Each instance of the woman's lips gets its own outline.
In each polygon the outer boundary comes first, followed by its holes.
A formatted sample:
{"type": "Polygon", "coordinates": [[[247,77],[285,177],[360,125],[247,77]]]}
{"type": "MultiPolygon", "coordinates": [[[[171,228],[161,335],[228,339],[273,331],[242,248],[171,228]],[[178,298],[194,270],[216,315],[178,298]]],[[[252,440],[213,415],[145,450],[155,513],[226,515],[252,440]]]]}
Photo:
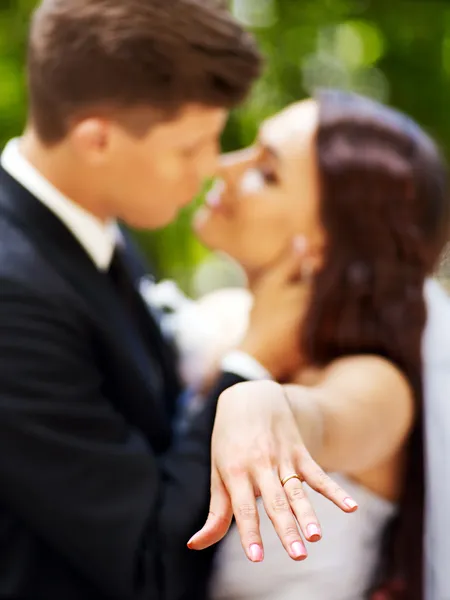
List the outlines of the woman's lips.
{"type": "Polygon", "coordinates": [[[208,222],[211,216],[217,216],[221,218],[226,217],[231,213],[230,208],[227,202],[222,202],[225,196],[226,186],[225,182],[219,179],[205,196],[205,203],[197,212],[194,218],[193,223],[194,231],[200,233],[208,222]]]}

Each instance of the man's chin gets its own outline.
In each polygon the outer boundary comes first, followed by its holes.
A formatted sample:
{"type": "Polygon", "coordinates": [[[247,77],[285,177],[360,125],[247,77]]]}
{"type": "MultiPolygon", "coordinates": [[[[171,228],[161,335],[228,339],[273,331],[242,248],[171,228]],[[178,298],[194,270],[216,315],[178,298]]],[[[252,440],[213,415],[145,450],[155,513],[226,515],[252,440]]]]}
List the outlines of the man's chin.
{"type": "Polygon", "coordinates": [[[128,226],[139,231],[147,231],[145,230],[155,231],[163,229],[175,221],[179,214],[180,210],[177,207],[164,214],[155,215],[154,213],[147,215],[142,215],[126,218],[128,219],[123,219],[128,226]]]}
{"type": "Polygon", "coordinates": [[[210,218],[210,210],[204,206],[195,212],[192,222],[192,227],[195,233],[200,237],[201,237],[204,231],[208,229],[210,218]]]}

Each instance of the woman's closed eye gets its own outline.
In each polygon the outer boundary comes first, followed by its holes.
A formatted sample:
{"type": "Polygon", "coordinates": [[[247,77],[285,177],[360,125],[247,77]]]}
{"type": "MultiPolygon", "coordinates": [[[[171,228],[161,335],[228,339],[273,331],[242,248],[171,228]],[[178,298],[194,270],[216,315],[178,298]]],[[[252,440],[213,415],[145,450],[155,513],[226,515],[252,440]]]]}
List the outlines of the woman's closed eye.
{"type": "Polygon", "coordinates": [[[278,183],[279,181],[278,176],[276,172],[272,167],[265,165],[261,166],[259,169],[264,178],[265,182],[270,185],[274,185],[278,183]]]}

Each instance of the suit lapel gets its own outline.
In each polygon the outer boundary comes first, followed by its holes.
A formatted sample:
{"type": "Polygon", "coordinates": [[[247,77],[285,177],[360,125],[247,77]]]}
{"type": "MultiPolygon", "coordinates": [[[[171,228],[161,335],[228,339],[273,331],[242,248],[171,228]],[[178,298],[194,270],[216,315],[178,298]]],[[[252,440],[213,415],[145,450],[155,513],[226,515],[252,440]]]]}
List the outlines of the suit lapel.
{"type": "Polygon", "coordinates": [[[153,343],[150,335],[146,336],[149,341],[148,345],[131,316],[123,308],[112,283],[106,273],[99,272],[86,252],[67,228],[60,222],[58,218],[6,173],[0,169],[0,209],[31,238],[35,247],[66,281],[79,298],[102,331],[104,337],[120,353],[125,373],[129,372],[134,388],[141,388],[141,394],[132,393],[127,397],[122,398],[117,409],[133,421],[159,446],[164,446],[168,436],[166,397],[164,386],[164,370],[157,347],[161,342],[156,335],[153,343]],[[134,405],[137,397],[146,399],[138,406],[134,405]]]}

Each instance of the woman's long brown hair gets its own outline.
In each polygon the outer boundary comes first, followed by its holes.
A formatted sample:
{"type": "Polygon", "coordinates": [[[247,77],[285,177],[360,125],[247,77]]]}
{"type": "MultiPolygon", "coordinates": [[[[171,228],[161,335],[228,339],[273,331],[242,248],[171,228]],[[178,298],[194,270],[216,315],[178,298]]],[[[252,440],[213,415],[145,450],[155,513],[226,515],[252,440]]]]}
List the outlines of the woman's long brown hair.
{"type": "Polygon", "coordinates": [[[398,519],[391,525],[384,552],[387,558],[380,574],[380,589],[386,589],[386,598],[404,598],[418,600],[422,598],[422,546],[424,491],[422,424],[422,369],[421,342],[426,320],[426,310],[423,292],[424,281],[432,271],[443,247],[448,231],[448,204],[445,167],[433,142],[414,122],[400,113],[368,99],[352,94],[325,89],[318,96],[320,115],[316,142],[320,188],[321,220],[327,235],[326,259],[313,284],[312,298],[302,334],[304,351],[309,363],[319,366],[346,355],[367,354],[382,356],[398,366],[407,377],[414,392],[416,407],[415,426],[408,443],[407,466],[398,519]]]}

